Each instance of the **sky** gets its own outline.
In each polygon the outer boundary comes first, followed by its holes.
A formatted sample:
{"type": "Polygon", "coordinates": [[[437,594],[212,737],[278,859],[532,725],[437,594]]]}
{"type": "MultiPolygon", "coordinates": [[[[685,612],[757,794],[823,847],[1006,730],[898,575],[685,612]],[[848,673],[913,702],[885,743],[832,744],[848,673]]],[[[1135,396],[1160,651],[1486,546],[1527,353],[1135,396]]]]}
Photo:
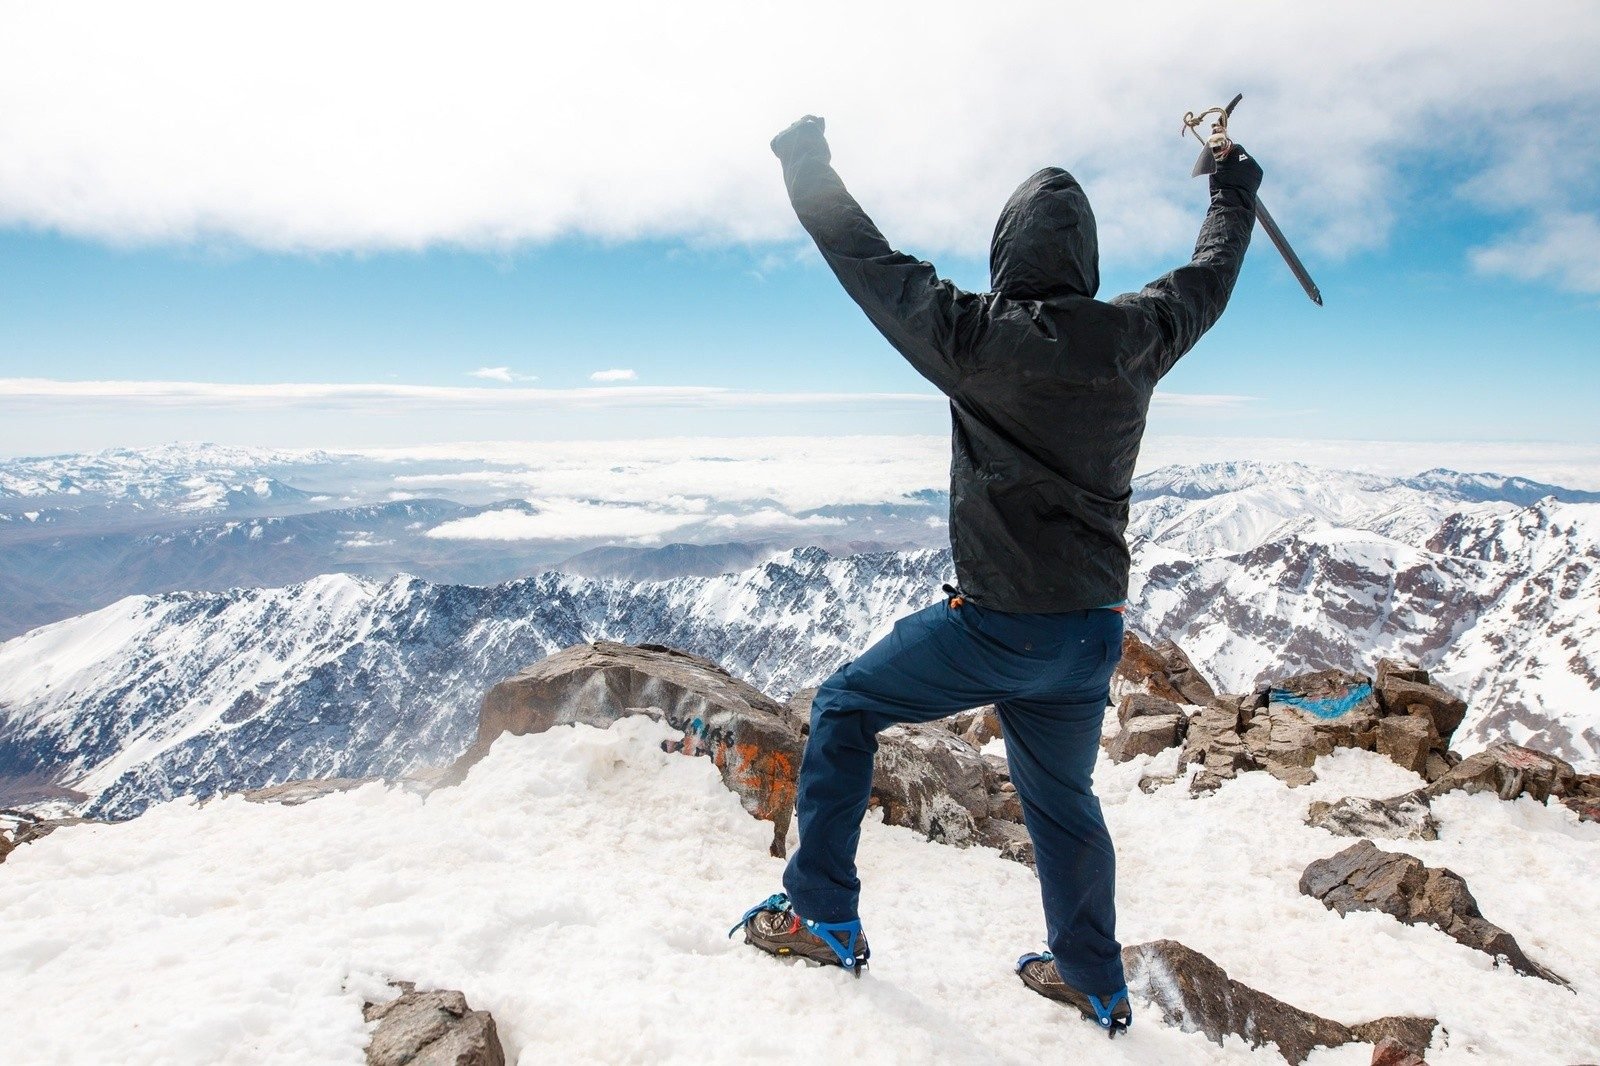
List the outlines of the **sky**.
{"type": "Polygon", "coordinates": [[[840,290],[794,221],[767,140],[801,113],[825,115],[836,167],[895,246],[929,259],[961,287],[983,290],[992,221],[1012,187],[1041,165],[1064,165],[1081,178],[1099,215],[1105,296],[1136,288],[1187,259],[1206,201],[1179,118],[1243,91],[1233,130],[1268,172],[1262,194],[1319,282],[1328,305],[1313,307],[1259,233],[1225,318],[1164,382],[1151,416],[1152,434],[1252,440],[1600,442],[1600,132],[1590,120],[1600,102],[1600,6],[1544,3],[1532,18],[1498,4],[1262,5],[1198,23],[1187,5],[1082,10],[1059,4],[808,5],[801,21],[785,5],[597,3],[558,13],[511,4],[36,4],[0,1],[0,454],[17,455],[185,440],[280,446],[394,446],[444,441],[771,434],[942,433],[948,419],[939,397],[892,352],[840,290]]]}

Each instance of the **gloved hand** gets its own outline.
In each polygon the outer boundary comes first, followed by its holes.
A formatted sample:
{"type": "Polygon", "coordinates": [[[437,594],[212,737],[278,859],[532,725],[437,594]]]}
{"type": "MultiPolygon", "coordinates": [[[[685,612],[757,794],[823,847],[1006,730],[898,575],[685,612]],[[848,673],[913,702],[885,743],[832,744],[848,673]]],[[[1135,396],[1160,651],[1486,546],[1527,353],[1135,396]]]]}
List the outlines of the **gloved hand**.
{"type": "Polygon", "coordinates": [[[1237,189],[1254,197],[1263,179],[1263,170],[1253,157],[1236,143],[1211,176],[1210,185],[1212,192],[1222,188],[1237,189]]]}
{"type": "Polygon", "coordinates": [[[831,152],[824,135],[825,119],[807,114],[774,137],[770,143],[772,150],[780,159],[788,158],[809,150],[820,152],[824,162],[831,162],[831,152]]]}

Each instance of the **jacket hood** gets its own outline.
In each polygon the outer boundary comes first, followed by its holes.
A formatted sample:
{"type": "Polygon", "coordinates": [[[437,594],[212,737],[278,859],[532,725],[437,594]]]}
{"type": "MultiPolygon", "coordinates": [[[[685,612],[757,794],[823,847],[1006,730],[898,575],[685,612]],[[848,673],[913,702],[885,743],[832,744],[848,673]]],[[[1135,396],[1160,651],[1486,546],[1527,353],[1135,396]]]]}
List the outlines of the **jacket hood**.
{"type": "Polygon", "coordinates": [[[992,290],[1013,299],[1042,299],[1071,295],[1094,297],[1099,286],[1097,229],[1091,208],[1083,189],[1068,172],[1051,166],[1036,173],[1019,186],[1003,209],[992,239],[990,261],[992,290]]]}

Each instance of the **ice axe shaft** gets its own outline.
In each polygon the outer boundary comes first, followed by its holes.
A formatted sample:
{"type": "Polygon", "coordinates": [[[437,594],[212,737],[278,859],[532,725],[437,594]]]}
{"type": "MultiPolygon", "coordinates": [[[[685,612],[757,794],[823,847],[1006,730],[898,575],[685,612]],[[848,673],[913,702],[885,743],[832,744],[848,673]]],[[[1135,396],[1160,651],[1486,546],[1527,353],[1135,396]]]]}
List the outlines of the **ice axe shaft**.
{"type": "Polygon", "coordinates": [[[1258,198],[1255,207],[1255,217],[1311,300],[1319,306],[1323,306],[1323,299],[1319,289],[1271,215],[1258,198]]]}
{"type": "MultiPolygon", "coordinates": [[[[1184,118],[1184,130],[1194,135],[1205,146],[1192,172],[1192,176],[1210,175],[1216,171],[1218,163],[1231,151],[1233,144],[1228,132],[1228,122],[1233,111],[1243,97],[1239,93],[1224,107],[1213,107],[1198,113],[1188,112],[1184,118]],[[1201,137],[1197,128],[1210,116],[1215,116],[1209,136],[1201,137]]],[[[1255,217],[1311,300],[1319,306],[1323,306],[1323,299],[1319,289],[1264,204],[1257,198],[1255,208],[1255,217]]]]}

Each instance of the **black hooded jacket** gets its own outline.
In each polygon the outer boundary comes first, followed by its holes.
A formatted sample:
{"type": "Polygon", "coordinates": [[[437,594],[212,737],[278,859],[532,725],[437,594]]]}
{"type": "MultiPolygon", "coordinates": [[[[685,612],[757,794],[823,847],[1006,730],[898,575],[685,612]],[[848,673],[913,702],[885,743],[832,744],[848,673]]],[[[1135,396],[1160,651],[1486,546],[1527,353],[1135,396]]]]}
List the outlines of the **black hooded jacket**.
{"type": "Polygon", "coordinates": [[[834,172],[820,121],[807,119],[773,140],[795,212],[845,289],[892,345],[949,399],[953,424],[950,530],[957,577],[963,593],[985,608],[1022,613],[1063,612],[1117,604],[1126,598],[1130,558],[1125,540],[1131,480],[1154,386],[1220,317],[1236,281],[1253,227],[1254,181],[1228,182],[1226,172],[1212,179],[1211,201],[1192,261],[1135,293],[1100,302],[1095,222],[1085,194],[1069,173],[1052,167],[1038,172],[1020,186],[1002,211],[991,246],[991,293],[971,294],[938,277],[932,265],[892,249],[834,172]]]}

